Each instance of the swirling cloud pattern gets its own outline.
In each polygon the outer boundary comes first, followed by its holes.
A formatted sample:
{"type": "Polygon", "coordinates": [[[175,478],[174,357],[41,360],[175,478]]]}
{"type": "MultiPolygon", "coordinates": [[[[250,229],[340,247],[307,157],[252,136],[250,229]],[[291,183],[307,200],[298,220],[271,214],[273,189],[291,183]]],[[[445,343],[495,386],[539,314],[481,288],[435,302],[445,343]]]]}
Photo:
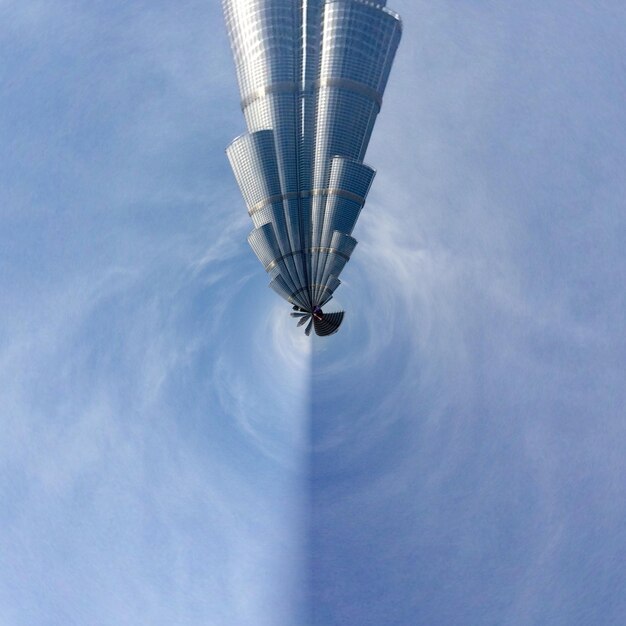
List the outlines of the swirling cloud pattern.
{"type": "Polygon", "coordinates": [[[306,339],[272,291],[245,241],[250,224],[222,150],[241,128],[234,74],[219,5],[200,1],[107,3],[0,2],[3,67],[0,271],[0,491],[0,622],[10,624],[192,624],[274,626],[278,624],[617,624],[623,614],[624,484],[624,196],[625,118],[621,80],[626,12],[617,1],[593,6],[532,1],[519,6],[395,3],[405,22],[404,36],[368,156],[380,169],[355,234],[359,242],[335,299],[348,313],[337,336],[306,339]]]}
{"type": "MultiPolygon", "coordinates": [[[[382,166],[356,237],[363,243],[355,255],[343,296],[353,321],[333,343],[317,341],[313,357],[311,603],[315,624],[530,624],[619,623],[624,604],[618,591],[625,579],[613,556],[624,546],[624,462],[617,451],[624,446],[624,391],[617,372],[624,370],[624,256],[618,243],[623,226],[624,179],[618,171],[624,156],[624,117],[611,69],[625,47],[607,14],[575,5],[528,3],[521,7],[402,6],[406,31],[372,149],[382,166]]],[[[613,19],[626,17],[624,10],[612,3],[613,19]]]]}

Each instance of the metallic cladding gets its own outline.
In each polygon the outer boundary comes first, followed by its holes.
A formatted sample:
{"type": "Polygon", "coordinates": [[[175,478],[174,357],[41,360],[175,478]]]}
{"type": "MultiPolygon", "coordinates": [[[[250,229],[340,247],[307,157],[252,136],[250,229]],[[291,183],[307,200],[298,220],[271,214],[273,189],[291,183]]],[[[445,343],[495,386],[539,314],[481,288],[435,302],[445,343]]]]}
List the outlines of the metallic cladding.
{"type": "Polygon", "coordinates": [[[270,286],[286,300],[308,309],[327,303],[340,283],[338,277],[357,244],[351,236],[376,171],[362,163],[381,102],[401,33],[400,17],[385,7],[385,3],[360,0],[222,0],[237,72],[242,108],[249,132],[235,139],[226,151],[255,228],[249,235],[249,243],[271,277],[270,286]]]}

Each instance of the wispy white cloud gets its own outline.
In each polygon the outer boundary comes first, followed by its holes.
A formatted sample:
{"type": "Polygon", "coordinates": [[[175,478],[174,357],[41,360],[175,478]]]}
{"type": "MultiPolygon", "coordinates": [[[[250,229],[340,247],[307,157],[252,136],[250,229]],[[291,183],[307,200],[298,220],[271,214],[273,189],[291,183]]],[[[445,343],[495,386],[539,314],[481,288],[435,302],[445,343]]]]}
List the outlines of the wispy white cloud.
{"type": "Polygon", "coordinates": [[[3,255],[0,360],[0,475],[3,570],[0,576],[0,621],[13,624],[59,623],[272,624],[289,618],[296,597],[301,521],[293,504],[301,470],[292,450],[299,426],[301,380],[281,357],[269,371],[257,359],[276,348],[270,334],[261,335],[258,324],[272,328],[274,300],[258,275],[262,304],[255,315],[247,286],[258,267],[245,247],[246,215],[222,150],[240,123],[232,68],[218,5],[156,3],[107,7],[44,3],[23,7],[5,2],[1,41],[13,79],[4,83],[6,99],[0,121],[8,140],[3,153],[3,255]],[[263,393],[258,377],[266,371],[266,384],[280,383],[271,394],[263,393]],[[207,29],[219,25],[218,42],[206,37],[207,29]],[[243,350],[245,341],[254,347],[246,359],[243,350]],[[231,350],[241,340],[239,356],[231,350]]]}
{"type": "Polygon", "coordinates": [[[623,548],[623,274],[623,110],[618,106],[621,8],[607,3],[607,13],[574,4],[533,3],[511,8],[414,4],[397,2],[406,31],[368,158],[380,171],[355,235],[360,241],[335,300],[348,313],[339,335],[310,341],[295,326],[244,242],[249,222],[223,156],[223,146],[242,129],[232,68],[217,3],[132,3],[123,7],[1,2],[4,73],[2,200],[0,348],[0,454],[1,525],[0,621],[15,623],[288,624],[302,599],[304,561],[311,558],[314,597],[327,625],[335,614],[352,623],[453,623],[462,611],[472,623],[609,622],[623,613],[621,569],[612,556],[623,548]],[[307,496],[312,497],[310,554],[302,553],[307,496]],[[311,490],[304,490],[303,449],[311,435],[311,490]],[[219,41],[206,37],[208,24],[219,41]]]}
{"type": "Polygon", "coordinates": [[[624,47],[604,13],[576,5],[530,4],[512,12],[493,6],[397,6],[405,23],[404,38],[367,160],[380,170],[354,236],[361,242],[344,274],[340,294],[349,313],[344,337],[315,347],[313,362],[313,518],[314,600],[320,625],[331,615],[359,624],[455,623],[460,615],[472,623],[611,622],[623,607],[614,591],[624,581],[620,570],[611,566],[610,552],[623,546],[621,499],[623,463],[613,451],[624,443],[623,393],[616,379],[622,366],[623,326],[616,313],[623,305],[624,255],[615,248],[624,178],[613,169],[624,153],[608,135],[622,137],[623,117],[611,106],[618,96],[610,69],[624,47]],[[575,51],[560,24],[568,24],[586,44],[575,51]],[[595,201],[599,194],[605,201],[601,211],[595,201]]]}

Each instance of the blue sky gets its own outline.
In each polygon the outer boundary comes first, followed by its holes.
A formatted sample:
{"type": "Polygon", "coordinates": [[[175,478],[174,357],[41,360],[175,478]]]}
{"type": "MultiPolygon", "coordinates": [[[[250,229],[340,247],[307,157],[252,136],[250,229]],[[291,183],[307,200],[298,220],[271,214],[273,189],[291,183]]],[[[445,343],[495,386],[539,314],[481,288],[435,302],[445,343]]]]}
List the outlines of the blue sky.
{"type": "Polygon", "coordinates": [[[623,558],[626,551],[624,220],[626,129],[623,31],[626,11],[620,2],[435,3],[398,1],[390,5],[404,16],[404,35],[367,159],[379,171],[355,235],[359,243],[335,300],[349,312],[338,336],[308,341],[294,325],[244,240],[251,226],[222,150],[243,128],[228,44],[217,2],[1,2],[0,229],[0,624],[208,624],[218,626],[303,624],[310,610],[314,625],[619,624],[625,611],[623,558]]]}

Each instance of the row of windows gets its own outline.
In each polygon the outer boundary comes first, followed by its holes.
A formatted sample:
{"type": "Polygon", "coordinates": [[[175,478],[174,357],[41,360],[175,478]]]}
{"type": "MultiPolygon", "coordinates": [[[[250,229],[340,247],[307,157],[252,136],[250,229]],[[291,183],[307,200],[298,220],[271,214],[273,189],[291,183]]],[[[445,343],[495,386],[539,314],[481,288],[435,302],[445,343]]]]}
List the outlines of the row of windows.
{"type": "Polygon", "coordinates": [[[271,261],[280,257],[280,252],[272,224],[267,224],[255,229],[248,235],[248,242],[263,265],[268,265],[271,261]]]}
{"type": "Polygon", "coordinates": [[[309,308],[309,304],[306,299],[306,294],[298,293],[295,293],[301,290],[292,290],[284,281],[282,275],[279,275],[271,281],[269,285],[276,293],[291,303],[293,303],[303,308],[309,308]]]}
{"type": "MultiPolygon", "coordinates": [[[[309,278],[306,282],[299,277],[293,263],[290,271],[284,259],[280,259],[277,264],[270,272],[270,287],[287,300],[296,303],[305,308],[315,304],[322,306],[329,300],[333,293],[341,283],[337,276],[341,273],[347,262],[345,258],[336,254],[323,252],[314,259],[317,263],[315,270],[308,274],[309,278]],[[309,299],[309,290],[313,296],[309,299]]],[[[300,261],[301,257],[297,256],[291,258],[300,261]]]]}
{"type": "MultiPolygon", "coordinates": [[[[251,135],[242,136],[231,145],[229,152],[234,171],[248,205],[253,207],[259,202],[271,197],[278,197],[282,196],[273,150],[272,131],[262,131],[251,135]]],[[[349,234],[354,226],[361,204],[344,197],[331,195],[331,197],[315,196],[310,207],[311,198],[301,198],[300,202],[293,200],[288,203],[288,211],[299,217],[292,220],[294,224],[308,223],[312,212],[313,242],[319,242],[323,238],[322,231],[327,232],[327,238],[332,230],[339,230],[349,234]]],[[[332,160],[329,188],[346,191],[360,197],[365,198],[374,173],[372,169],[358,162],[335,156],[332,160]]],[[[282,199],[253,212],[253,220],[256,226],[271,221],[280,226],[281,237],[284,241],[285,226],[282,211],[282,199]]]]}
{"type": "Polygon", "coordinates": [[[273,131],[262,131],[257,133],[244,135],[235,140],[227,149],[227,153],[236,178],[248,206],[253,206],[263,199],[281,193],[281,188],[273,136],[273,131]]]}
{"type": "Polygon", "coordinates": [[[281,80],[314,79],[314,76],[302,76],[303,50],[306,46],[307,71],[318,76],[350,75],[377,89],[386,83],[388,71],[381,70],[381,65],[389,66],[393,55],[388,52],[396,47],[400,34],[400,23],[388,13],[364,3],[355,1],[330,3],[325,6],[323,17],[319,11],[311,11],[307,24],[308,32],[304,32],[304,24],[300,24],[300,9],[294,9],[294,3],[258,2],[236,3],[236,14],[227,16],[239,76],[242,95],[262,85],[281,80]],[[313,61],[320,59],[321,66],[313,61]]]}
{"type": "Polygon", "coordinates": [[[295,254],[286,253],[281,254],[278,248],[272,225],[267,224],[250,232],[248,240],[251,247],[261,262],[265,267],[272,266],[272,270],[276,268],[292,286],[298,288],[305,284],[305,274],[303,266],[303,255],[309,267],[308,274],[311,280],[324,285],[330,275],[338,276],[352,253],[356,244],[355,240],[341,233],[334,233],[330,247],[324,246],[319,251],[307,252],[302,255],[298,253],[298,249],[294,249],[295,254]]]}
{"type": "Polygon", "coordinates": [[[320,246],[328,246],[335,230],[350,235],[357,221],[362,205],[345,199],[336,197],[329,201],[325,207],[321,237],[320,242],[320,246]]]}
{"type": "MultiPolygon", "coordinates": [[[[247,112],[249,120],[258,119],[250,126],[274,127],[278,170],[283,193],[311,187],[310,166],[315,163],[314,187],[328,187],[326,180],[330,172],[330,160],[336,153],[353,160],[362,160],[373,127],[377,111],[372,101],[361,95],[338,88],[323,88],[320,92],[316,117],[308,121],[309,129],[304,131],[297,130],[294,116],[294,99],[285,94],[272,94],[256,101],[248,107],[247,112]],[[298,143],[298,136],[305,138],[298,143]]],[[[258,172],[256,167],[250,173],[249,185],[253,185],[258,172]]]]}
{"type": "Polygon", "coordinates": [[[331,188],[343,189],[363,198],[367,196],[370,187],[375,174],[375,170],[359,161],[340,156],[332,156],[329,182],[328,186],[331,188]]]}
{"type": "Polygon", "coordinates": [[[249,234],[248,239],[250,245],[254,252],[261,262],[266,267],[274,262],[283,278],[295,292],[305,285],[304,272],[301,259],[288,255],[286,256],[280,253],[272,224],[266,224],[261,227],[254,230],[249,234]]]}
{"type": "Polygon", "coordinates": [[[362,161],[373,129],[377,114],[376,104],[350,94],[334,94],[320,103],[320,109],[316,123],[315,145],[314,152],[314,173],[313,180],[316,187],[327,186],[327,181],[330,174],[331,160],[333,156],[338,155],[357,160],[362,161]]]}
{"type": "MultiPolygon", "coordinates": [[[[283,195],[280,186],[271,136],[271,131],[262,131],[253,135],[244,135],[231,145],[229,153],[235,174],[247,203],[254,210],[252,214],[257,225],[266,221],[267,210],[272,210],[273,204],[282,205],[282,201],[268,205],[261,210],[255,209],[261,202],[273,197],[279,198],[283,195]]],[[[347,160],[341,157],[333,157],[328,188],[341,190],[365,198],[374,173],[372,169],[358,162],[347,160]]],[[[319,232],[322,228],[318,220],[328,221],[324,216],[334,204],[349,207],[351,200],[333,195],[327,200],[320,196],[314,196],[312,210],[314,217],[314,231],[319,232]]],[[[302,205],[311,198],[302,198],[294,208],[299,207],[302,215],[302,205]]],[[[346,232],[350,232],[353,225],[348,228],[338,228],[346,232]]]]}
{"type": "Polygon", "coordinates": [[[330,291],[334,291],[335,287],[332,285],[333,279],[337,280],[337,276],[342,272],[347,262],[345,258],[335,254],[328,254],[323,269],[318,278],[315,278],[316,283],[322,285],[328,285],[330,291]]]}

